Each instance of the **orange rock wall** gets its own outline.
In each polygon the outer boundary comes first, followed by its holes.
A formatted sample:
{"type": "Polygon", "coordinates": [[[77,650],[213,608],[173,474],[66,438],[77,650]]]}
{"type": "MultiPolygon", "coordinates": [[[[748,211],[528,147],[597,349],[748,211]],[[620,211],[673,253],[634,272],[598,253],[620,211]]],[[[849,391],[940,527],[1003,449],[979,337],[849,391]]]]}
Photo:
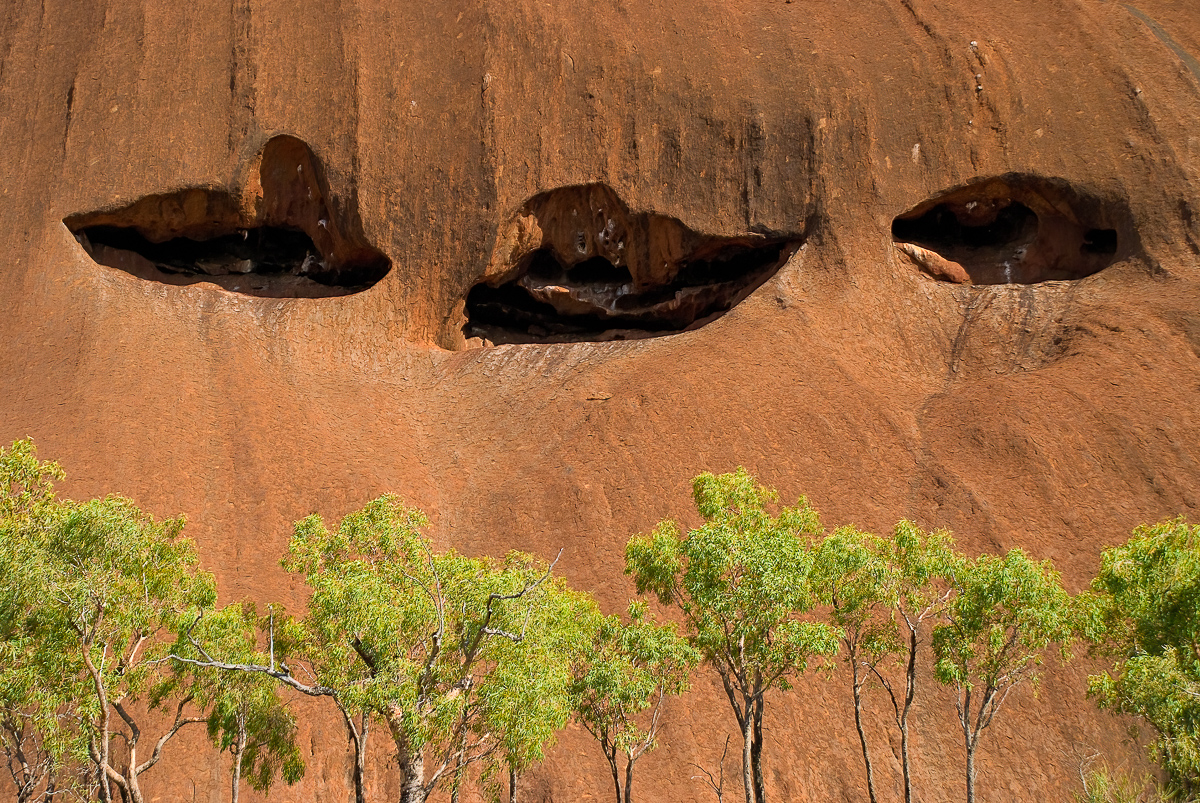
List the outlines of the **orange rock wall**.
{"type": "MultiPolygon", "coordinates": [[[[621,558],[626,538],[669,515],[694,520],[688,493],[692,475],[744,465],[788,499],[807,493],[827,521],[885,530],[901,516],[952,529],[971,552],[1021,547],[1055,561],[1075,589],[1088,579],[1099,552],[1142,522],[1198,513],[1200,362],[1200,133],[1200,6],[1164,0],[860,0],[550,2],[207,2],[11,0],[0,20],[0,442],[33,435],[43,456],[63,462],[71,497],[122,492],[160,516],[186,513],[205,565],[217,574],[224,597],[303,603],[303,589],[277,565],[294,520],[316,510],[333,519],[388,490],[431,514],[435,541],[468,552],[563,551],[562,572],[616,611],[632,593],[621,558]],[[670,217],[703,236],[729,238],[764,232],[802,234],[805,244],[775,275],[725,315],[692,331],[638,340],[483,347],[463,337],[465,295],[486,273],[519,211],[540,192],[604,183],[635,213],[670,217]],[[264,145],[278,134],[301,139],[318,159],[334,217],[393,263],[387,277],[366,291],[329,298],[253,298],[203,283],[175,287],[94,263],[61,221],[199,187],[242,198],[264,145]],[[892,246],[891,220],[941,192],[1006,173],[1057,180],[1124,213],[1115,264],[1079,281],[985,286],[935,281],[892,246]]],[[[980,786],[983,800],[1065,800],[1077,786],[1079,758],[1095,751],[1137,762],[1121,723],[1083,699],[1084,666],[1051,671],[1037,700],[1023,690],[983,739],[980,786]]],[[[778,699],[768,715],[770,785],[776,801],[862,800],[865,796],[847,694],[818,677],[778,699]]],[[[689,761],[713,767],[733,723],[715,689],[707,682],[670,710],[662,748],[639,764],[641,800],[706,799],[689,761]]],[[[962,757],[948,698],[931,695],[916,715],[920,794],[930,800],[957,798],[962,757]]],[[[595,747],[573,728],[527,783],[532,800],[603,800],[609,783],[595,747]]],[[[326,715],[305,732],[316,751],[302,785],[272,793],[271,800],[341,800],[347,784],[340,726],[326,715]]],[[[150,787],[159,800],[224,800],[226,765],[209,750],[180,748],[150,787]]],[[[373,777],[381,800],[389,791],[382,750],[373,777]]],[[[876,700],[873,731],[885,739],[885,713],[876,700]]],[[[885,790],[899,763],[884,755],[885,790]]],[[[726,767],[736,795],[736,759],[726,767]]]]}

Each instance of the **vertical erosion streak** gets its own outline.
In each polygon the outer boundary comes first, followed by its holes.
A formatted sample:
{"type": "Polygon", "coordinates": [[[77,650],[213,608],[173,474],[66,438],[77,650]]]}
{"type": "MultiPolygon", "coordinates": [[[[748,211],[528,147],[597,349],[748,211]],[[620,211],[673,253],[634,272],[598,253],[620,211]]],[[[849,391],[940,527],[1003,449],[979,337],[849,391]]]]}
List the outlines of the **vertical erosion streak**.
{"type": "Polygon", "coordinates": [[[1188,69],[1196,80],[1200,83],[1200,62],[1177,42],[1156,20],[1130,4],[1126,3],[1122,5],[1132,15],[1146,25],[1156,37],[1168,47],[1183,63],[1188,69]]]}
{"type": "Polygon", "coordinates": [[[251,128],[255,101],[255,70],[251,54],[251,47],[253,32],[250,0],[231,0],[230,8],[231,28],[231,46],[229,70],[230,108],[229,149],[231,154],[236,152],[242,140],[251,128]]]}

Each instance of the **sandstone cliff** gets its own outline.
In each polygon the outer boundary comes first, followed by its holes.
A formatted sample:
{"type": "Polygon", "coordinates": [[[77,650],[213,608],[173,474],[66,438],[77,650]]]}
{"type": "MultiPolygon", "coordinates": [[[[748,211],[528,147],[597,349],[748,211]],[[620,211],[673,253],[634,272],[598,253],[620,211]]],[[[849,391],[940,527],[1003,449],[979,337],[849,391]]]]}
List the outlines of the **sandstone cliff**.
{"type": "MultiPolygon", "coordinates": [[[[1020,546],[1055,561],[1076,589],[1094,569],[1097,554],[1141,522],[1200,513],[1200,218],[1200,6],[1164,0],[825,0],[437,3],[313,0],[207,2],[11,0],[0,19],[0,443],[29,434],[70,472],[65,495],[127,494],[158,515],[183,514],[226,598],[303,600],[278,563],[292,521],[316,510],[333,519],[388,490],[430,513],[437,542],[470,552],[563,551],[562,570],[615,611],[633,591],[620,569],[627,536],[669,515],[690,515],[689,478],[743,464],[789,499],[805,492],[827,520],[884,530],[900,517],[949,528],[973,552],[1020,546]]],[[[1122,724],[1083,700],[1083,666],[1050,673],[1037,702],[1024,692],[981,746],[984,800],[1064,800],[1076,786],[1079,758],[1096,750],[1137,762],[1122,724]]],[[[775,708],[769,766],[775,800],[861,800],[864,794],[848,702],[838,686],[813,679],[775,708]]],[[[670,709],[662,749],[641,763],[643,800],[703,799],[689,761],[712,767],[732,723],[711,686],[670,709]]],[[[584,736],[570,730],[528,786],[531,798],[573,802],[607,795],[601,759],[584,736]]],[[[914,723],[925,799],[957,798],[961,757],[947,700],[929,697],[914,723]]],[[[210,750],[194,750],[152,781],[160,800],[222,800],[226,767],[210,750]]],[[[272,800],[341,799],[347,775],[332,717],[307,735],[319,750],[302,785],[273,793],[272,800]]]]}

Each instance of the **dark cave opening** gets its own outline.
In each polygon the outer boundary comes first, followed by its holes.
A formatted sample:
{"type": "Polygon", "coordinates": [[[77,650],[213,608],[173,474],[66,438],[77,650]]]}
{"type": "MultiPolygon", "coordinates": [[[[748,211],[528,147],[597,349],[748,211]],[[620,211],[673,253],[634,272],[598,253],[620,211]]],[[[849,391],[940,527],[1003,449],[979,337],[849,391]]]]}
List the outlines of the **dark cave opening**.
{"type": "Polygon", "coordinates": [[[1025,205],[1018,202],[1013,203],[998,211],[991,220],[974,224],[960,220],[953,207],[948,204],[940,204],[918,218],[912,219],[897,218],[893,223],[892,230],[894,239],[915,243],[934,250],[961,248],[997,248],[1029,242],[1037,232],[1038,216],[1025,205]]]}
{"type": "Polygon", "coordinates": [[[520,343],[628,339],[685,331],[727,311],[778,270],[794,250],[787,241],[772,241],[760,245],[723,244],[696,252],[710,252],[705,257],[684,261],[671,280],[637,288],[630,270],[603,257],[592,257],[574,265],[564,264],[550,248],[542,248],[527,257],[508,280],[496,286],[481,282],[469,291],[466,302],[465,336],[480,337],[495,343],[520,343]]]}
{"type": "Polygon", "coordinates": [[[162,194],[145,195],[120,208],[105,208],[68,215],[63,221],[93,262],[154,282],[175,286],[206,283],[230,292],[269,298],[318,298],[342,296],[364,291],[384,278],[392,268],[389,259],[367,240],[353,205],[339,205],[331,194],[320,162],[305,142],[289,135],[279,135],[265,142],[259,156],[249,161],[231,187],[189,187],[162,194]]]}
{"type": "Polygon", "coordinates": [[[1117,232],[1113,229],[1092,229],[1085,232],[1082,248],[1086,253],[1111,255],[1116,253],[1118,242],[1117,232]]]}
{"type": "MultiPolygon", "coordinates": [[[[580,285],[592,284],[597,285],[622,285],[631,283],[634,279],[627,268],[615,265],[605,257],[595,257],[573,266],[566,271],[566,279],[573,284],[580,285]]],[[[550,259],[557,263],[551,254],[550,259]]]]}
{"type": "Polygon", "coordinates": [[[1124,221],[1129,215],[1119,204],[1080,193],[1061,180],[1015,174],[978,182],[937,196],[892,220],[892,240],[921,270],[937,279],[978,285],[1019,284],[1078,280],[1101,271],[1116,260],[1119,249],[1118,230],[1103,223],[1124,221]]]}
{"type": "Polygon", "coordinates": [[[310,237],[301,229],[268,225],[237,229],[230,233],[200,239],[182,236],[154,242],[134,227],[102,225],[79,228],[73,233],[95,262],[126,271],[142,278],[177,285],[186,285],[204,281],[214,283],[229,291],[264,297],[325,297],[346,295],[364,290],[381,280],[390,271],[390,261],[376,251],[363,249],[353,258],[334,264],[323,258],[310,237]]]}

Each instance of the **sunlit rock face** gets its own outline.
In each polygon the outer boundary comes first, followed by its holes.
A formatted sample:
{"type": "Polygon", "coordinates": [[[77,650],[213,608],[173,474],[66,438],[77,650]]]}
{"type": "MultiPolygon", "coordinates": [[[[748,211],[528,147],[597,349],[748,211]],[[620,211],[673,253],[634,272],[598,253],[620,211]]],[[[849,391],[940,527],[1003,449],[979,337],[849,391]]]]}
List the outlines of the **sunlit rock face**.
{"type": "MultiPolygon", "coordinates": [[[[0,17],[0,245],[0,441],[29,435],[70,473],[67,495],[127,494],[158,515],[183,514],[226,598],[305,604],[302,588],[277,565],[293,521],[318,510],[332,520],[387,490],[430,512],[438,544],[493,555],[515,547],[561,558],[560,570],[614,612],[634,593],[621,565],[625,539],[671,515],[693,524],[689,478],[744,465],[789,500],[806,493],[830,526],[849,522],[884,532],[901,516],[952,529],[970,553],[1018,546],[1055,561],[1075,589],[1094,571],[1097,554],[1141,522],[1197,513],[1200,356],[1200,183],[1200,9],[1194,3],[923,0],[579,3],[238,2],[218,6],[146,2],[15,2],[0,17]]],[[[1142,750],[1123,741],[1127,723],[1096,713],[1083,696],[1085,668],[1051,669],[1038,698],[1016,693],[980,747],[981,799],[1069,800],[1083,755],[1140,762],[1142,750]]],[[[775,800],[863,800],[865,792],[848,700],[834,677],[806,680],[768,712],[768,785],[775,800]]],[[[719,689],[708,681],[666,711],[662,748],[638,764],[645,801],[703,799],[693,763],[714,769],[733,722],[719,689]]],[[[931,692],[913,729],[921,799],[958,798],[961,754],[949,701],[931,692]]],[[[525,782],[528,799],[574,801],[605,794],[605,763],[582,733],[571,729],[525,782]]],[[[315,705],[305,735],[318,749],[301,786],[273,790],[272,800],[322,800],[348,778],[339,721],[315,705]]],[[[149,784],[167,801],[223,795],[226,765],[195,736],[149,784]]],[[[371,783],[381,799],[395,792],[381,741],[371,783]]],[[[898,765],[880,746],[880,785],[897,784],[898,765]]],[[[871,700],[870,734],[886,739],[887,712],[871,700]]]]}

